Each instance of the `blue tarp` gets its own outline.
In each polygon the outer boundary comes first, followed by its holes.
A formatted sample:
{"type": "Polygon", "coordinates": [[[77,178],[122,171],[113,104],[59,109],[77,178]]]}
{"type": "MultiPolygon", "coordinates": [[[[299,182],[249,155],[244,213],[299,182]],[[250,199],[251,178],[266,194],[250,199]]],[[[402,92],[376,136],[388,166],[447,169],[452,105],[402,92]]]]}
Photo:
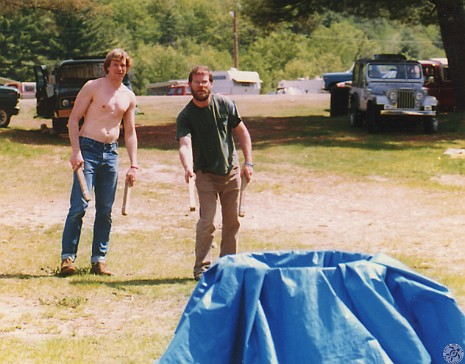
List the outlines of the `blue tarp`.
{"type": "Polygon", "coordinates": [[[272,363],[296,364],[307,363],[397,363],[454,363],[449,355],[460,355],[460,348],[465,349],[465,317],[447,288],[413,271],[398,261],[386,255],[372,255],[334,251],[294,251],[256,254],[239,254],[221,258],[202,277],[191,296],[179,323],[174,337],[159,363],[255,363],[259,364],[272,363]],[[458,351],[447,351],[447,345],[455,345],[458,351]]]}

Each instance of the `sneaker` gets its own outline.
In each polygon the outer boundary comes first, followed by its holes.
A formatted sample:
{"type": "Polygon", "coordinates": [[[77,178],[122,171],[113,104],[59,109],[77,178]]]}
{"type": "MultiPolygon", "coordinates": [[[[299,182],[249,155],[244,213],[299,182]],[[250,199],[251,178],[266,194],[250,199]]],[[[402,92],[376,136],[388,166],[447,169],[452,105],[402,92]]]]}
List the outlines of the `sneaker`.
{"type": "Polygon", "coordinates": [[[67,258],[61,262],[61,267],[60,274],[63,276],[67,276],[72,275],[76,273],[76,269],[74,265],[74,263],[71,257],[69,257],[67,258]]]}
{"type": "Polygon", "coordinates": [[[92,263],[92,266],[90,271],[92,274],[99,275],[105,275],[109,276],[113,275],[113,273],[107,269],[106,264],[103,262],[98,262],[96,263],[92,263]]]}

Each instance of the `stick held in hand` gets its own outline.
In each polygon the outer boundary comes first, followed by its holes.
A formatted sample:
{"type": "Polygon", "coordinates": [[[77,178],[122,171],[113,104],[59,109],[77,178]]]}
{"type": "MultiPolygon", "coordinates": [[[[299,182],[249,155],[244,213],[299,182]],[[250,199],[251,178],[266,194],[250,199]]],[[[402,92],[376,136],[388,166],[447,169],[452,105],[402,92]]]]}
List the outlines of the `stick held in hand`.
{"type": "Polygon", "coordinates": [[[89,192],[86,180],[84,174],[84,170],[82,165],[76,170],[75,174],[76,173],[81,190],[84,198],[87,202],[91,200],[91,196],[89,192]]]}
{"type": "Polygon", "coordinates": [[[122,215],[124,216],[128,215],[130,198],[130,192],[131,186],[129,182],[127,180],[125,183],[123,199],[122,208],[122,215]]]}
{"type": "Polygon", "coordinates": [[[246,188],[248,184],[247,179],[247,178],[244,174],[241,178],[241,185],[239,201],[239,215],[240,217],[244,217],[245,215],[245,206],[246,188]]]}
{"type": "Polygon", "coordinates": [[[196,210],[195,191],[195,181],[193,177],[190,177],[189,180],[189,199],[190,211],[194,211],[196,210]]]}

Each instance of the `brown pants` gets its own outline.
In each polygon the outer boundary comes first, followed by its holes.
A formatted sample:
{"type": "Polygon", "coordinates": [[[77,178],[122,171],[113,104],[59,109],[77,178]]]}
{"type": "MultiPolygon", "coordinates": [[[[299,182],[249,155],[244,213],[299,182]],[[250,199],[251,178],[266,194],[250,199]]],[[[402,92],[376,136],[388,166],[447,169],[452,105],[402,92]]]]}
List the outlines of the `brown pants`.
{"type": "Polygon", "coordinates": [[[218,196],[221,204],[222,220],[222,234],[220,252],[220,257],[231,254],[237,253],[238,233],[240,225],[238,214],[238,205],[240,186],[240,171],[239,167],[234,167],[228,175],[224,176],[217,175],[200,171],[196,171],[196,185],[198,193],[200,209],[200,215],[196,229],[196,237],[194,274],[204,272],[211,264],[211,246],[213,241],[215,229],[214,221],[217,207],[218,196]]]}

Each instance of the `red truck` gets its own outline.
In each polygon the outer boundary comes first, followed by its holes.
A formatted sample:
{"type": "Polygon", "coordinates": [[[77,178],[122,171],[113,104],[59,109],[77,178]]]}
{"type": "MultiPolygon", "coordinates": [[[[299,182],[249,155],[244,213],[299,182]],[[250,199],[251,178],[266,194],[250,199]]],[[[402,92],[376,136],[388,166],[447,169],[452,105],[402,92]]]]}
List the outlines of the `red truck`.
{"type": "Polygon", "coordinates": [[[171,85],[171,86],[167,94],[169,96],[178,96],[191,95],[191,91],[189,86],[186,84],[181,84],[177,85],[171,85]]]}
{"type": "Polygon", "coordinates": [[[455,108],[455,98],[452,80],[450,78],[448,62],[447,58],[431,58],[431,59],[419,61],[422,66],[425,82],[424,86],[428,89],[428,94],[435,97],[438,101],[438,108],[442,111],[453,111],[455,108]]]}

